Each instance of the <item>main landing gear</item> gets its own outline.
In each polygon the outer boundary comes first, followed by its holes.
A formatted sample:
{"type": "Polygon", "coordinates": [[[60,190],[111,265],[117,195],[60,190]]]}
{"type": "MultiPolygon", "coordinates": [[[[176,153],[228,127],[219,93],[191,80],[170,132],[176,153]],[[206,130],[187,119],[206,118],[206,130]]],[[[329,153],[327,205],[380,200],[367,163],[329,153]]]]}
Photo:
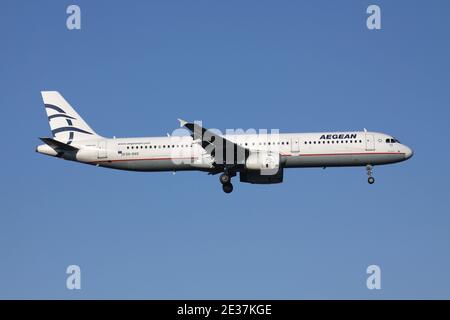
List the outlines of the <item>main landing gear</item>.
{"type": "Polygon", "coordinates": [[[368,178],[368,182],[369,184],[373,184],[375,181],[374,177],[372,176],[373,172],[373,167],[371,165],[367,165],[366,167],[368,178]]]}
{"type": "Polygon", "coordinates": [[[233,186],[231,182],[231,176],[229,173],[225,172],[226,173],[221,174],[219,178],[219,179],[222,184],[223,191],[226,193],[231,193],[233,190],[233,186]]]}

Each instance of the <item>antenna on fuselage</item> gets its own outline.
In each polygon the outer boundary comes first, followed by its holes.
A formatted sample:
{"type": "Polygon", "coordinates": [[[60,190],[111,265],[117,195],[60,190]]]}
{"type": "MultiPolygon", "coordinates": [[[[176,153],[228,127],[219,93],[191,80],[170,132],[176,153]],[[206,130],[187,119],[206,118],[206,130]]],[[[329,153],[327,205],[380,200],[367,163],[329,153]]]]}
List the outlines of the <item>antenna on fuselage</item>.
{"type": "Polygon", "coordinates": [[[368,129],[364,128],[364,132],[367,132],[367,130],[368,129]]]}

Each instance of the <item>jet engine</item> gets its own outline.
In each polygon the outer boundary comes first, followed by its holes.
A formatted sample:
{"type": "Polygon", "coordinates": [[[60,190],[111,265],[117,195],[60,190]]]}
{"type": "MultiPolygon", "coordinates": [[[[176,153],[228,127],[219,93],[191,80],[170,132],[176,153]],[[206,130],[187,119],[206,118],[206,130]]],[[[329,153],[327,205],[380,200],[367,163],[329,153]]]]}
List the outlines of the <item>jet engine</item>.
{"type": "Polygon", "coordinates": [[[281,183],[283,180],[283,169],[281,163],[281,158],[280,154],[276,152],[266,151],[258,151],[256,152],[252,152],[248,157],[245,164],[245,170],[240,172],[240,181],[243,182],[258,184],[262,184],[281,183]]]}
{"type": "Polygon", "coordinates": [[[266,175],[271,173],[275,175],[280,167],[280,157],[279,153],[275,152],[267,151],[255,151],[250,154],[247,159],[244,167],[248,170],[254,170],[267,171],[266,175]]]}

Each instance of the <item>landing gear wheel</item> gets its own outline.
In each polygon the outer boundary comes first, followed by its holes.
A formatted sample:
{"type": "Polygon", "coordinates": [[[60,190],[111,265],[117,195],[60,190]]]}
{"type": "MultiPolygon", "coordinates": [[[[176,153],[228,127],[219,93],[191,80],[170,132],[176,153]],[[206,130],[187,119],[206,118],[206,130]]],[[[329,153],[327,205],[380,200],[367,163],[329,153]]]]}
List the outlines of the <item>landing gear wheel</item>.
{"type": "Polygon", "coordinates": [[[367,173],[368,177],[368,182],[369,184],[373,184],[375,181],[375,180],[372,175],[373,173],[373,169],[372,164],[371,166],[370,164],[366,166],[367,173]]]}
{"type": "Polygon", "coordinates": [[[224,173],[220,175],[219,179],[220,181],[223,185],[228,184],[229,184],[231,179],[230,175],[229,175],[225,173],[224,173]]]}
{"type": "Polygon", "coordinates": [[[227,184],[223,184],[223,191],[226,193],[231,193],[233,190],[233,185],[230,183],[225,183],[227,184]]]}

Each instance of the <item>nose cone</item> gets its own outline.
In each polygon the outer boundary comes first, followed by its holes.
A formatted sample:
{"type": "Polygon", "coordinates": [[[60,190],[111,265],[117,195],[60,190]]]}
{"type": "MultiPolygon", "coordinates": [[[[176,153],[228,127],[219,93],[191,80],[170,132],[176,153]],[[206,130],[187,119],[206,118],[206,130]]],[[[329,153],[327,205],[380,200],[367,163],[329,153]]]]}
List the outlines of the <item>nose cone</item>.
{"type": "Polygon", "coordinates": [[[412,149],[406,146],[404,146],[405,148],[405,158],[406,160],[412,157],[414,153],[412,149]]]}

